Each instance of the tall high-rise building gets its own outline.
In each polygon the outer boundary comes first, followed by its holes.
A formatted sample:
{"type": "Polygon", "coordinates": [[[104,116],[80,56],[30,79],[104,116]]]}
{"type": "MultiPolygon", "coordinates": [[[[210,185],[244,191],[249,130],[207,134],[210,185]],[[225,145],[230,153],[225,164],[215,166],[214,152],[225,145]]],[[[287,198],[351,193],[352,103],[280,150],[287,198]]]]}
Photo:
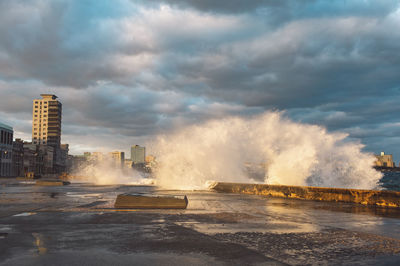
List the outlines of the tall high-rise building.
{"type": "Polygon", "coordinates": [[[41,94],[42,99],[34,99],[33,102],[32,132],[32,144],[44,144],[55,147],[55,148],[59,148],[61,143],[61,127],[62,105],[57,99],[57,96],[52,94],[41,94]]]}
{"type": "Polygon", "coordinates": [[[145,147],[142,147],[138,145],[136,145],[131,147],[131,160],[132,160],[134,164],[144,164],[145,162],[145,147]]]}

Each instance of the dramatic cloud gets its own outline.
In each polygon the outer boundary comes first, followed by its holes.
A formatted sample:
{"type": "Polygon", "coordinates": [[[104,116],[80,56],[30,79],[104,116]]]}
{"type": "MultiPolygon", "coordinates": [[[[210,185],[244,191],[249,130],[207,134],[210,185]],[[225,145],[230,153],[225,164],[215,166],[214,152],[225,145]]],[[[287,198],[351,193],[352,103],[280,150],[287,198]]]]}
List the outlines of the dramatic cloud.
{"type": "Polygon", "coordinates": [[[330,130],[344,131],[367,146],[366,150],[377,153],[382,149],[400,159],[399,139],[400,61],[400,8],[398,1],[317,1],[277,1],[265,0],[243,1],[195,1],[167,0],[137,1],[98,1],[2,0],[0,4],[0,65],[0,119],[12,125],[21,137],[30,139],[31,100],[46,92],[56,93],[64,104],[63,141],[71,143],[74,152],[99,149],[126,149],[131,144],[144,142],[160,132],[214,118],[229,115],[248,115],[272,109],[286,110],[286,115],[298,121],[326,126],[330,130]]]}

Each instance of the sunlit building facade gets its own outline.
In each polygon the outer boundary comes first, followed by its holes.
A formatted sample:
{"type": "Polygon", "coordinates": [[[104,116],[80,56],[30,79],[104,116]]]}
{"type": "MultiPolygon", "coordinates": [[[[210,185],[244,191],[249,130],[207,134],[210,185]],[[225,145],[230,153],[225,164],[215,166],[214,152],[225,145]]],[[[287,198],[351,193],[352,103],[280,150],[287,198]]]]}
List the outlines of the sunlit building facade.
{"type": "Polygon", "coordinates": [[[138,145],[135,145],[131,147],[131,159],[134,164],[144,164],[145,162],[146,153],[145,152],[145,147],[142,147],[138,145]]]}
{"type": "Polygon", "coordinates": [[[32,144],[43,144],[47,145],[52,146],[57,149],[60,147],[61,141],[61,128],[62,108],[62,104],[57,100],[57,96],[52,94],[41,94],[42,99],[34,99],[33,102],[32,132],[32,144]]]}
{"type": "Polygon", "coordinates": [[[124,152],[114,151],[115,152],[110,152],[109,155],[110,156],[112,161],[115,166],[121,166],[121,168],[124,164],[125,158],[125,154],[124,152]]]}
{"type": "Polygon", "coordinates": [[[393,156],[390,154],[386,154],[383,152],[382,151],[380,155],[375,155],[375,156],[377,160],[375,161],[375,165],[379,167],[391,167],[391,168],[395,167],[393,160],[393,156]]]}

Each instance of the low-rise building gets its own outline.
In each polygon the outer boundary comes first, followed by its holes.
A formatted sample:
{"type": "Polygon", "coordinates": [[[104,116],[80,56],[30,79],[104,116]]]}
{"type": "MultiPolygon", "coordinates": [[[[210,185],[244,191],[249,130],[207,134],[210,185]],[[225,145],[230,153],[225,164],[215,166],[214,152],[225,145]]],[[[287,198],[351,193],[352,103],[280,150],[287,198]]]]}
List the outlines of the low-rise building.
{"type": "Polygon", "coordinates": [[[133,164],[132,160],[129,159],[125,159],[124,163],[124,167],[128,169],[131,169],[133,166],[133,164]]]}
{"type": "Polygon", "coordinates": [[[30,142],[24,142],[23,146],[24,152],[24,161],[23,165],[25,174],[31,172],[32,172],[37,176],[41,176],[43,173],[43,157],[39,152],[37,148],[37,145],[30,142]]]}
{"type": "Polygon", "coordinates": [[[91,157],[89,155],[88,157],[86,153],[83,155],[68,155],[68,167],[67,172],[71,173],[78,172],[82,169],[87,166],[89,161],[91,157]]]}
{"type": "Polygon", "coordinates": [[[56,170],[57,165],[55,163],[55,150],[56,150],[53,146],[45,145],[37,145],[37,148],[36,148],[39,160],[41,160],[37,163],[42,164],[42,174],[44,175],[48,175],[56,173],[59,173],[56,170]]]}
{"type": "Polygon", "coordinates": [[[386,154],[383,152],[382,151],[380,155],[375,155],[376,159],[375,164],[377,167],[389,167],[393,168],[394,167],[393,156],[390,154],[386,154]]]}
{"type": "Polygon", "coordinates": [[[109,156],[111,160],[113,165],[120,167],[124,166],[125,156],[124,152],[114,151],[109,153],[109,156]]]}
{"type": "Polygon", "coordinates": [[[15,141],[13,141],[12,163],[12,169],[13,176],[19,177],[23,177],[24,175],[24,157],[23,140],[19,139],[15,139],[15,141]]]}
{"type": "Polygon", "coordinates": [[[95,161],[100,162],[104,160],[104,154],[101,152],[92,152],[90,156],[90,161],[95,161]]]}
{"type": "Polygon", "coordinates": [[[69,148],[69,144],[61,144],[58,153],[58,155],[57,160],[58,158],[57,164],[58,168],[56,169],[56,173],[59,173],[66,172],[67,168],[67,164],[69,148]]]}
{"type": "Polygon", "coordinates": [[[9,177],[13,176],[12,163],[13,138],[13,131],[12,127],[9,126],[2,123],[0,123],[0,177],[9,177]]]}

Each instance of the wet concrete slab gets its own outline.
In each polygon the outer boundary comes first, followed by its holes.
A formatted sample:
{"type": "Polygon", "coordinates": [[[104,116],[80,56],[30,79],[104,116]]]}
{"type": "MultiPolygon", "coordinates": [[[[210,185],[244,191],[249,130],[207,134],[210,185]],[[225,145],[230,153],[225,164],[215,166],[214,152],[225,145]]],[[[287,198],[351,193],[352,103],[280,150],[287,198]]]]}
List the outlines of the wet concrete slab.
{"type": "Polygon", "coordinates": [[[76,184],[60,187],[40,187],[30,184],[0,180],[0,265],[180,265],[311,265],[315,264],[334,265],[398,265],[400,261],[400,211],[378,207],[357,206],[349,203],[333,203],[274,198],[267,198],[262,196],[218,193],[207,191],[163,191],[151,186],[96,186],[89,184],[76,184]],[[189,202],[186,210],[115,209],[114,204],[117,195],[122,193],[140,193],[180,195],[187,195],[189,202]]]}
{"type": "Polygon", "coordinates": [[[187,207],[188,201],[186,196],[164,195],[156,194],[128,193],[124,193],[118,195],[115,201],[114,207],[120,209],[128,208],[149,209],[186,209],[187,207]]]}

